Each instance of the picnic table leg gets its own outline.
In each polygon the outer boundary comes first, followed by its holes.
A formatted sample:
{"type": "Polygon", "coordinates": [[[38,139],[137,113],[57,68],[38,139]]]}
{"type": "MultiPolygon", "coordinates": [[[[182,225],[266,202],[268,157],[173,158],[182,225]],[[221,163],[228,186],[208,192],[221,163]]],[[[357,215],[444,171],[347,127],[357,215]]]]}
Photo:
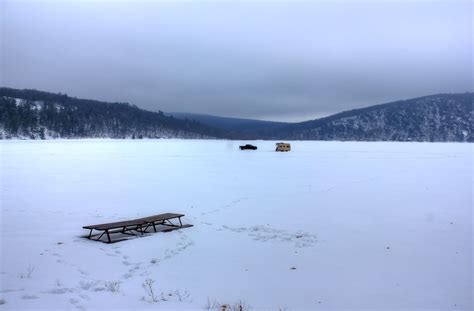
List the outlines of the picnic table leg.
{"type": "Polygon", "coordinates": [[[90,232],[88,238],[91,239],[92,231],[94,229],[90,229],[90,232]]]}
{"type": "Polygon", "coordinates": [[[105,231],[103,232],[102,233],[97,239],[97,241],[100,241],[101,237],[105,234],[105,231]]]}
{"type": "Polygon", "coordinates": [[[152,222],[154,230],[154,232],[157,232],[155,224],[155,222],[152,222]]]}
{"type": "Polygon", "coordinates": [[[166,221],[170,224],[167,226],[176,227],[178,226],[174,224],[173,224],[170,219],[166,219],[166,221]]]}
{"type": "Polygon", "coordinates": [[[156,233],[156,230],[154,222],[150,222],[152,223],[147,223],[146,228],[145,226],[144,232],[147,233],[147,230],[152,224],[156,233]]]}
{"type": "Polygon", "coordinates": [[[111,240],[108,229],[106,231],[105,229],[108,239],[108,243],[111,243],[111,240]]]}
{"type": "Polygon", "coordinates": [[[182,227],[181,217],[177,218],[179,219],[180,226],[182,227]]]}

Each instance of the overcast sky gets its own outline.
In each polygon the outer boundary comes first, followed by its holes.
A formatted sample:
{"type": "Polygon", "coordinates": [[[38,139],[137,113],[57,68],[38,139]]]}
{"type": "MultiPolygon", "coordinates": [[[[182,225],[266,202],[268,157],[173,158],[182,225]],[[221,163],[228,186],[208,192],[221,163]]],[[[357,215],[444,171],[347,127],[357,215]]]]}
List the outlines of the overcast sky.
{"type": "Polygon", "coordinates": [[[420,1],[348,1],[131,1],[98,0],[94,1],[46,1],[0,0],[0,85],[18,88],[27,88],[66,93],[71,96],[109,101],[126,101],[146,109],[173,112],[190,112],[271,120],[294,121],[311,119],[349,109],[413,97],[445,92],[464,92],[473,90],[472,73],[473,9],[471,0],[420,1]]]}

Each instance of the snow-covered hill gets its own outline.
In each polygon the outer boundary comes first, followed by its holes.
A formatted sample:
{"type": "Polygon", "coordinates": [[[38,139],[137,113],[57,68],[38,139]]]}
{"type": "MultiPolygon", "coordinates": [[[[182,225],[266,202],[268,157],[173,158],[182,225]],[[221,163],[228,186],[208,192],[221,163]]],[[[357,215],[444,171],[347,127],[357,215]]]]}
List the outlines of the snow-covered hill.
{"type": "Polygon", "coordinates": [[[207,115],[177,114],[178,119],[160,112],[150,112],[125,103],[110,103],[73,98],[65,95],[29,90],[19,90],[0,87],[0,139],[18,138],[27,139],[70,138],[191,138],[270,139],[368,141],[418,141],[441,142],[473,142],[474,120],[473,93],[434,95],[343,112],[329,117],[300,123],[285,123],[217,117],[207,115]]]}
{"type": "Polygon", "coordinates": [[[343,112],[326,118],[288,125],[275,132],[275,136],[290,139],[315,140],[381,141],[412,141],[443,142],[474,142],[474,126],[473,93],[464,94],[440,94],[396,102],[343,112]]]}
{"type": "Polygon", "coordinates": [[[271,139],[328,140],[371,141],[409,141],[470,142],[474,141],[473,131],[474,124],[473,93],[463,94],[441,94],[412,99],[347,111],[329,117],[303,122],[290,124],[251,120],[226,118],[188,114],[176,114],[177,117],[193,119],[207,125],[215,127],[229,132],[229,137],[240,138],[271,139]]]}
{"type": "Polygon", "coordinates": [[[74,138],[199,138],[213,138],[222,136],[220,131],[193,121],[176,119],[165,115],[161,112],[154,112],[146,111],[125,103],[110,103],[76,98],[65,95],[44,92],[33,90],[21,90],[6,88],[0,88],[0,139],[18,138],[23,139],[74,138]]]}

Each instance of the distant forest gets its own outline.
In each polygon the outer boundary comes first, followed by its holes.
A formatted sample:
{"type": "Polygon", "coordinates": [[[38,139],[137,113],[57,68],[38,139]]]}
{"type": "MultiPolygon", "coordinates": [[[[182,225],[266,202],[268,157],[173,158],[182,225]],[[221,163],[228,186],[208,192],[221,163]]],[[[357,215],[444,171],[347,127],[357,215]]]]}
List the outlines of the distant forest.
{"type": "Polygon", "coordinates": [[[473,142],[474,113],[473,108],[473,93],[453,94],[438,94],[346,111],[325,118],[297,123],[287,123],[240,119],[181,113],[175,117],[159,112],[146,111],[128,103],[110,103],[70,97],[65,94],[56,94],[32,90],[22,90],[7,88],[0,88],[0,139],[104,138],[190,138],[203,139],[207,138],[287,140],[395,141],[446,142],[473,142]]]}
{"type": "Polygon", "coordinates": [[[218,138],[223,137],[222,131],[199,123],[193,120],[186,120],[177,119],[171,116],[167,116],[162,112],[150,112],[126,103],[110,103],[72,97],[62,94],[56,94],[34,90],[20,90],[8,88],[0,88],[0,129],[2,138],[10,138],[15,137],[35,139],[58,138],[156,138],[218,138]]]}

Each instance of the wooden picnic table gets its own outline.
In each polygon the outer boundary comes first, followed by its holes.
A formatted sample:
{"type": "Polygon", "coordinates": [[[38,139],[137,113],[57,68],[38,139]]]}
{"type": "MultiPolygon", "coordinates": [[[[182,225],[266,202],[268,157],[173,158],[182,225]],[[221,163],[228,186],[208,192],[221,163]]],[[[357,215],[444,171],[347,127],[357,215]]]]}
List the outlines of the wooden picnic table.
{"type": "Polygon", "coordinates": [[[181,217],[185,216],[184,214],[168,213],[163,213],[165,214],[160,214],[137,219],[115,222],[92,225],[85,226],[82,228],[90,230],[88,237],[90,239],[92,239],[92,234],[93,230],[102,231],[102,233],[96,240],[100,240],[106,234],[108,243],[112,242],[110,234],[117,233],[127,234],[134,235],[132,231],[140,232],[141,234],[145,233],[150,226],[153,226],[155,232],[157,232],[156,227],[157,223],[159,225],[174,227],[178,228],[183,226],[181,219],[181,217]],[[179,225],[175,224],[170,220],[178,219],[179,225]]]}

